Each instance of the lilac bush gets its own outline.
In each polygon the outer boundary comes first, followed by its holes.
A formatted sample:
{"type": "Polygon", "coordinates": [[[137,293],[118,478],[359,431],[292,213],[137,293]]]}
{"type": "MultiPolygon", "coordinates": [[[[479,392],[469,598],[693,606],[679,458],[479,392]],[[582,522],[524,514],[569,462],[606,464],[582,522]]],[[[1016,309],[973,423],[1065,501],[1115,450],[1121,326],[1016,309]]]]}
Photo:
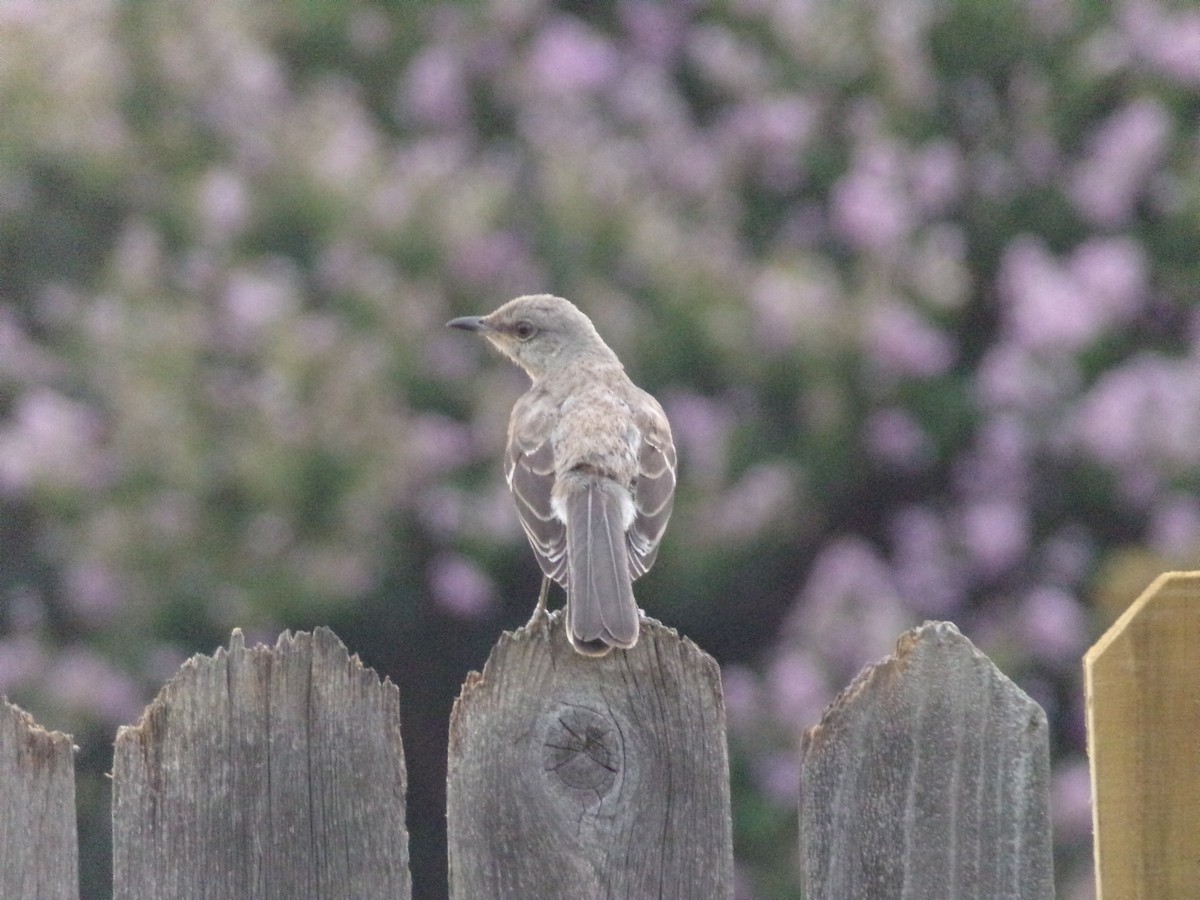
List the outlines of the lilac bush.
{"type": "Polygon", "coordinates": [[[922,618],[949,618],[1047,709],[1053,727],[1059,895],[1088,896],[1090,843],[1079,659],[1086,646],[1153,575],[1200,558],[1200,281],[1194,249],[1200,245],[1200,14],[1183,0],[956,0],[811,0],[276,4],[10,0],[0,6],[0,536],[0,688],[52,727],[73,731],[98,772],[110,741],[188,653],[213,650],[235,625],[256,636],[326,622],[405,691],[418,889],[439,895],[440,762],[450,698],[501,629],[522,623],[538,581],[499,472],[498,450],[521,377],[440,327],[451,315],[488,311],[518,293],[549,290],[575,299],[672,418],[682,461],[677,510],[656,569],[638,586],[642,605],[713,652],[724,667],[733,748],[740,897],[793,897],[797,737],[848,679],[922,618]]]}

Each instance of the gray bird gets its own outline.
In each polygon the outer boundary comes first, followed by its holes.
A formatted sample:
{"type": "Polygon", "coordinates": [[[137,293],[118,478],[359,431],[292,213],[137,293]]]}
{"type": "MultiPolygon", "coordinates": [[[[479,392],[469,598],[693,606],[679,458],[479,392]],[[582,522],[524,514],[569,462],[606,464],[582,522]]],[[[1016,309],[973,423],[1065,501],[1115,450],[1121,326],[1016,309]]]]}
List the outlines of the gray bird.
{"type": "Polygon", "coordinates": [[[567,590],[567,637],[581,654],[603,656],[613,647],[630,648],[638,641],[639,615],[631,583],[652,567],[674,503],[676,453],[665,412],[652,396],[632,383],[614,352],[605,344],[588,317],[565,299],[545,294],[517,297],[487,316],[455,318],[447,326],[477,332],[526,371],[533,383],[511,410],[504,467],[522,525],[545,577],[533,618],[542,615],[551,578],[567,590]]]}

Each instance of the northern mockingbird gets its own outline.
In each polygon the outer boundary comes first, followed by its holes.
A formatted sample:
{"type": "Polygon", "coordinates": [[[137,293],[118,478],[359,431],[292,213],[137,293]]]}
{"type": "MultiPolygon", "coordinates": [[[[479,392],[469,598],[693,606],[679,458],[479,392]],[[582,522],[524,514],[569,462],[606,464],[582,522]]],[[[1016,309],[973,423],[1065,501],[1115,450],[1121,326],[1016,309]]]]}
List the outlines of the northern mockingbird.
{"type": "Polygon", "coordinates": [[[551,578],[567,590],[567,637],[581,654],[603,656],[613,647],[630,648],[638,641],[639,615],[631,582],[652,567],[671,512],[675,482],[676,454],[665,413],[655,398],[632,383],[614,352],[605,344],[588,317],[565,299],[545,294],[517,297],[487,316],[455,318],[447,326],[477,332],[526,371],[533,383],[511,410],[504,466],[524,530],[544,575],[534,619],[543,613],[551,578]]]}

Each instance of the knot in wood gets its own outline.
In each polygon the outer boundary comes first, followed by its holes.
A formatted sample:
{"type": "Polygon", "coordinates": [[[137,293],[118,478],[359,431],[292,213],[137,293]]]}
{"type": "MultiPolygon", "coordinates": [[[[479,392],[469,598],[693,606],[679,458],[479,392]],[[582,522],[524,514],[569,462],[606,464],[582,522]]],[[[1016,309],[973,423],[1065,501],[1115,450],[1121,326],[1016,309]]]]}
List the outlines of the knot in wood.
{"type": "Polygon", "coordinates": [[[547,773],[551,773],[569,788],[604,794],[612,788],[618,775],[622,753],[619,729],[613,720],[584,707],[566,707],[548,722],[543,747],[544,766],[547,773]]]}

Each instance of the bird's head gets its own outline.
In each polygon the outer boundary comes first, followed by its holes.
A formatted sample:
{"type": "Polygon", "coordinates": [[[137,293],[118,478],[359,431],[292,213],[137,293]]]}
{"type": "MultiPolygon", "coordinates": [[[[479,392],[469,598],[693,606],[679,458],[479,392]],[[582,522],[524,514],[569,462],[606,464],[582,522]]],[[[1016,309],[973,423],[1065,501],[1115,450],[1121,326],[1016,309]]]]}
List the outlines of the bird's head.
{"type": "Polygon", "coordinates": [[[478,333],[524,369],[534,380],[553,369],[589,359],[599,359],[619,365],[616,357],[596,331],[590,319],[567,300],[550,294],[524,296],[511,300],[487,316],[469,316],[450,320],[448,326],[478,333]]]}

